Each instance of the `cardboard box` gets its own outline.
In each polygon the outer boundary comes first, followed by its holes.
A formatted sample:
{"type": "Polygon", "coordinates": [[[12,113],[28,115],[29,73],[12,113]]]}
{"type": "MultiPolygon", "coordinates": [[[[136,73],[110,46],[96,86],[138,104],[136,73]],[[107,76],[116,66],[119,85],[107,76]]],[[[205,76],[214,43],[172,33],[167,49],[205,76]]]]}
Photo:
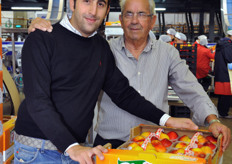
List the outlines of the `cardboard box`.
{"type": "MultiPolygon", "coordinates": [[[[0,57],[1,57],[1,62],[2,62],[2,38],[0,38],[0,57]]],[[[0,19],[1,20],[1,19],[0,19]]],[[[1,24],[1,23],[0,24],[1,24]]],[[[0,29],[1,30],[1,29],[0,29]]],[[[1,31],[0,31],[1,32],[1,31]]]]}
{"type": "MultiPolygon", "coordinates": [[[[2,72],[2,39],[0,37],[0,69],[2,72]]],[[[1,81],[0,81],[1,83],[3,82],[1,81]]],[[[1,20],[1,19],[0,18],[0,20],[1,20]]],[[[1,30],[1,27],[0,29],[1,30]]],[[[1,31],[0,32],[1,34],[1,31]]]]}
{"type": "Polygon", "coordinates": [[[132,139],[136,136],[140,135],[141,133],[149,131],[154,133],[155,132],[160,128],[164,129],[164,132],[167,133],[171,131],[173,131],[177,132],[179,136],[187,135],[191,137],[197,132],[202,132],[204,137],[211,135],[213,134],[207,130],[197,130],[199,131],[191,130],[186,130],[164,127],[157,126],[151,125],[141,125],[131,129],[130,140],[126,142],[122,145],[116,150],[115,149],[111,149],[110,148],[109,153],[104,154],[105,158],[105,160],[101,161],[97,158],[96,157],[97,163],[98,164],[116,164],[125,163],[127,164],[132,163],[151,164],[155,163],[176,164],[218,164],[222,156],[222,145],[221,143],[222,139],[222,135],[218,136],[216,148],[214,155],[212,158],[209,154],[204,158],[195,157],[191,156],[181,155],[169,153],[150,152],[144,151],[139,151],[125,150],[131,142],[131,138],[132,139]]]}
{"type": "MultiPolygon", "coordinates": [[[[3,120],[4,119],[0,120],[0,136],[3,135],[3,120]]],[[[1,113],[1,109],[0,111],[1,113]]]]}
{"type": "MultiPolygon", "coordinates": [[[[0,70],[0,87],[2,91],[3,89],[3,72],[4,71],[0,70]]],[[[0,62],[1,62],[1,61],[0,60],[0,62]]]]}
{"type": "MultiPolygon", "coordinates": [[[[4,104],[0,103],[0,121],[1,123],[0,124],[4,124],[3,123],[3,105],[4,104]]],[[[0,133],[1,131],[1,125],[0,126],[0,133]]],[[[1,92],[1,88],[0,91],[1,92]]],[[[1,99],[0,101],[1,103],[1,99]]],[[[1,136],[1,132],[0,134],[1,136]]],[[[2,93],[0,93],[0,94],[1,94],[2,93]]],[[[1,96],[0,95],[0,97],[1,97],[1,96]]]]}
{"type": "Polygon", "coordinates": [[[3,117],[5,118],[2,120],[7,121],[3,123],[3,160],[4,162],[11,157],[14,152],[14,130],[16,118],[16,116],[11,116],[7,117],[3,117]],[[8,121],[5,120],[9,119],[8,120],[8,121]]]}
{"type": "Polygon", "coordinates": [[[124,150],[116,149],[109,149],[109,152],[105,154],[104,155],[105,158],[102,162],[97,156],[96,161],[96,163],[99,164],[157,164],[193,164],[191,163],[198,164],[203,164],[205,161],[206,160],[202,158],[190,157],[186,156],[178,155],[173,156],[172,154],[168,153],[157,153],[155,154],[151,152],[141,151],[124,150]]]}
{"type": "Polygon", "coordinates": [[[2,164],[12,164],[14,157],[14,155],[12,155],[2,164]]]}
{"type": "Polygon", "coordinates": [[[0,164],[4,163],[3,162],[3,137],[4,136],[0,135],[0,164]]]}

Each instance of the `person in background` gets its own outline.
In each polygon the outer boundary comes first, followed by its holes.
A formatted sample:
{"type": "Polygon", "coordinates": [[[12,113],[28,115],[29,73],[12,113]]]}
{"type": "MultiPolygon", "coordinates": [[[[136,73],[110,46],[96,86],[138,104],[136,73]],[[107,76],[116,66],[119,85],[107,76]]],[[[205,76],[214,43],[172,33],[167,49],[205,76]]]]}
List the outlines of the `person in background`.
{"type": "Polygon", "coordinates": [[[196,41],[192,46],[197,45],[197,59],[196,76],[197,78],[199,83],[202,85],[205,91],[208,91],[208,88],[211,83],[211,79],[208,75],[211,70],[210,64],[210,60],[213,59],[214,59],[215,53],[212,53],[210,49],[208,47],[207,49],[208,40],[207,42],[207,37],[204,35],[200,35],[196,41]]]}
{"type": "Polygon", "coordinates": [[[218,36],[214,37],[214,43],[217,43],[218,44],[220,40],[220,38],[221,37],[218,36]]]}
{"type": "Polygon", "coordinates": [[[171,37],[168,35],[162,35],[159,37],[159,41],[160,40],[166,43],[170,43],[171,41],[171,37]]]}
{"type": "Polygon", "coordinates": [[[232,30],[228,30],[230,31],[227,31],[227,37],[221,39],[219,43],[218,43],[216,47],[215,60],[215,65],[214,69],[215,73],[215,89],[214,93],[218,95],[218,103],[217,107],[219,112],[219,116],[223,118],[225,118],[232,119],[232,115],[228,114],[231,104],[232,100],[232,96],[229,76],[228,71],[228,63],[232,63],[232,30]]]}
{"type": "Polygon", "coordinates": [[[174,43],[176,33],[175,29],[171,28],[170,27],[167,31],[167,36],[168,34],[171,38],[171,40],[170,44],[173,45],[174,43]]]}
{"type": "Polygon", "coordinates": [[[109,95],[113,102],[123,109],[130,113],[141,117],[157,124],[175,127],[193,129],[199,129],[190,119],[182,118],[174,118],[170,116],[156,107],[139,94],[134,88],[129,86],[128,80],[120,71],[116,66],[114,57],[107,41],[96,32],[96,31],[108,13],[110,8],[108,0],[94,0],[90,1],[80,0],[70,0],[70,8],[73,13],[70,21],[66,14],[60,22],[54,24],[52,33],[45,32],[38,30],[30,34],[24,44],[22,52],[22,62],[25,98],[20,106],[15,127],[14,163],[31,163],[59,164],[63,163],[76,164],[94,164],[93,158],[96,154],[102,161],[107,150],[99,145],[95,147],[87,147],[82,145],[92,124],[92,120],[94,115],[94,108],[101,90],[103,90],[109,95]]]}
{"type": "Polygon", "coordinates": [[[186,42],[187,40],[187,38],[185,34],[178,32],[176,32],[174,42],[175,43],[179,44],[180,42],[182,44],[186,42]]]}
{"type": "MultiPolygon", "coordinates": [[[[155,23],[156,17],[154,10],[155,5],[153,0],[120,0],[121,14],[119,17],[122,27],[124,31],[124,35],[110,41],[110,46],[116,61],[116,65],[129,80],[130,84],[142,95],[151,102],[162,109],[165,113],[169,113],[168,97],[168,85],[170,85],[186,105],[190,108],[193,113],[192,119],[199,125],[209,125],[209,129],[216,138],[221,132],[224,136],[223,145],[223,150],[224,152],[230,143],[230,129],[217,120],[218,114],[216,108],[202,87],[198,82],[195,76],[193,75],[184,61],[180,59],[179,53],[176,48],[159,40],[156,40],[154,34],[150,31],[153,27],[155,23]]],[[[100,106],[96,130],[97,134],[94,145],[103,145],[111,142],[114,149],[129,139],[131,128],[140,124],[152,124],[152,123],[132,115],[124,111],[113,102],[110,99],[107,93],[104,92],[99,101],[99,106],[100,106]]],[[[39,19],[33,21],[30,29],[35,29],[36,26],[43,30],[52,30],[48,21],[39,19]]]]}

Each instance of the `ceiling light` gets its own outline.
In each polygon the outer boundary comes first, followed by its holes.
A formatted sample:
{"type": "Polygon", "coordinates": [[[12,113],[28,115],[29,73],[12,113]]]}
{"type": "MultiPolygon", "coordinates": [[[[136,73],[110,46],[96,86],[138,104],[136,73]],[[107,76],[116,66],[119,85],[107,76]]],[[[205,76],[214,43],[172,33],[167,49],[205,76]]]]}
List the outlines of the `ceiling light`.
{"type": "Polygon", "coordinates": [[[43,7],[11,7],[11,10],[43,10],[43,7]]]}
{"type": "Polygon", "coordinates": [[[167,9],[165,8],[155,8],[155,11],[165,11],[167,9]]]}

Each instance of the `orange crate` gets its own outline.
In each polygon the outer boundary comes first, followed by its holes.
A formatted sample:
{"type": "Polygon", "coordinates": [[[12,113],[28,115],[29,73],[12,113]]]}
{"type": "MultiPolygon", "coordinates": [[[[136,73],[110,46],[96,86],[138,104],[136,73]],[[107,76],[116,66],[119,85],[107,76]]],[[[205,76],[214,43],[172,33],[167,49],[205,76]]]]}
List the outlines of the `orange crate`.
{"type": "MultiPolygon", "coordinates": [[[[4,71],[0,70],[0,85],[1,93],[3,90],[3,72],[4,71]]],[[[1,62],[1,61],[0,60],[0,62],[1,62]]]]}
{"type": "Polygon", "coordinates": [[[15,116],[10,116],[8,117],[4,117],[4,120],[7,121],[3,123],[3,160],[4,162],[7,161],[8,158],[10,158],[14,151],[14,132],[15,122],[17,117],[15,116]]]}
{"type": "Polygon", "coordinates": [[[151,125],[140,125],[138,126],[131,129],[130,140],[126,142],[117,149],[110,149],[108,153],[105,154],[105,159],[102,161],[97,158],[97,164],[101,164],[130,163],[152,164],[155,163],[176,164],[190,164],[188,163],[195,164],[218,164],[222,156],[222,135],[219,135],[218,139],[217,140],[216,149],[214,153],[214,156],[212,158],[209,154],[204,158],[195,157],[183,155],[169,153],[151,152],[143,151],[139,151],[125,150],[131,142],[131,141],[134,137],[139,135],[144,132],[155,132],[160,128],[164,129],[164,132],[167,133],[171,131],[173,131],[177,132],[179,136],[187,135],[191,137],[197,132],[202,132],[204,137],[211,135],[213,134],[207,130],[186,130],[173,128],[163,127],[151,125]]]}
{"type": "Polygon", "coordinates": [[[0,135],[0,164],[4,163],[3,162],[3,137],[4,136],[0,135]]]}
{"type": "Polygon", "coordinates": [[[14,154],[10,156],[3,164],[12,164],[14,158],[14,154]]]}
{"type": "Polygon", "coordinates": [[[2,135],[1,131],[2,132],[3,118],[3,105],[4,104],[0,103],[0,136],[1,135],[2,135]]]}

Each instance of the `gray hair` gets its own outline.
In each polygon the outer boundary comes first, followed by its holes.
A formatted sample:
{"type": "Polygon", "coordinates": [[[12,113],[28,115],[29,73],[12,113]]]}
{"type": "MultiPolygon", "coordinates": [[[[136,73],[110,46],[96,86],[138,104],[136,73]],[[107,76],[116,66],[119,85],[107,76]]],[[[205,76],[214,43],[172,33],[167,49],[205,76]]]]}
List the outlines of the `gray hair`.
{"type": "MultiPolygon", "coordinates": [[[[154,10],[155,8],[155,4],[154,0],[148,0],[149,4],[150,12],[150,14],[156,15],[156,11],[154,10]]],[[[126,1],[127,0],[120,0],[121,13],[123,13],[126,1]]]]}

